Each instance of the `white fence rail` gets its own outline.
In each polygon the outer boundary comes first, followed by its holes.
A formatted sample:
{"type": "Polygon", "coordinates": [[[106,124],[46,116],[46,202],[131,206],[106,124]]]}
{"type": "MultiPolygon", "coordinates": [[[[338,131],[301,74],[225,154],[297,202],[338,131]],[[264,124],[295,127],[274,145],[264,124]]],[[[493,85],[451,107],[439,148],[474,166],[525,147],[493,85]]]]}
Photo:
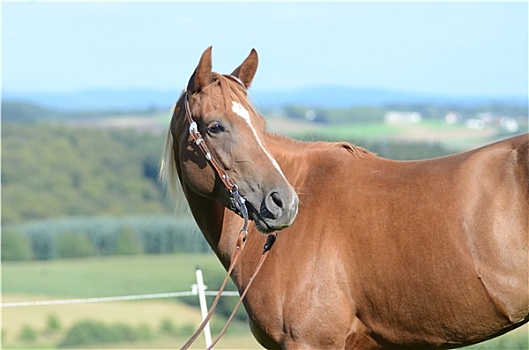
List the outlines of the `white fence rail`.
{"type": "MultiPolygon", "coordinates": [[[[206,291],[207,287],[203,282],[202,271],[198,268],[196,271],[197,284],[193,284],[190,291],[147,294],[104,297],[83,298],[75,299],[56,300],[34,301],[7,302],[0,304],[0,308],[41,306],[56,305],[81,304],[88,303],[111,302],[120,301],[143,300],[151,299],[174,298],[189,296],[198,296],[202,315],[202,320],[204,320],[208,312],[208,309],[205,296],[213,296],[217,295],[218,291],[206,291]]],[[[211,335],[208,321],[208,323],[204,330],[204,335],[207,348],[211,343],[211,335]]],[[[238,291],[223,291],[221,295],[224,296],[239,296],[238,291]]]]}

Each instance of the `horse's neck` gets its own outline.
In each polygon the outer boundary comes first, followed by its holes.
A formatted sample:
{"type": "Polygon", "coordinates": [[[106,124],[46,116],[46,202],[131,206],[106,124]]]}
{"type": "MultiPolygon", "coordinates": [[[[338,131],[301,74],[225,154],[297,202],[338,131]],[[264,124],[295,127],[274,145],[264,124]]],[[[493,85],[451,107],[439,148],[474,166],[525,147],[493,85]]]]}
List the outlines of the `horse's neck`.
{"type": "Polygon", "coordinates": [[[320,147],[314,143],[306,143],[271,133],[266,133],[266,143],[269,150],[279,164],[282,170],[285,174],[290,184],[296,188],[304,183],[306,179],[307,170],[312,166],[315,158],[310,155],[320,147]]]}
{"type": "Polygon", "coordinates": [[[295,187],[303,185],[308,180],[313,181],[316,175],[322,176],[324,173],[320,172],[314,173],[309,170],[331,166],[341,166],[345,164],[345,161],[352,161],[364,159],[374,159],[379,157],[365,149],[346,142],[303,142],[267,132],[266,143],[269,150],[278,162],[290,183],[295,187]],[[309,180],[308,176],[309,171],[311,175],[309,180]]]}
{"type": "MultiPolygon", "coordinates": [[[[226,268],[230,265],[235,246],[243,221],[240,217],[221,205],[218,201],[201,196],[195,193],[188,188],[183,189],[194,218],[209,244],[222,263],[226,268]]],[[[314,156],[315,153],[333,153],[337,150],[330,148],[323,143],[305,143],[281,136],[267,133],[265,142],[270,151],[275,157],[290,183],[296,188],[302,188],[305,194],[311,189],[305,185],[310,167],[317,166],[320,161],[329,161],[331,157],[314,156]]],[[[316,180],[311,177],[311,181],[316,180]]]]}

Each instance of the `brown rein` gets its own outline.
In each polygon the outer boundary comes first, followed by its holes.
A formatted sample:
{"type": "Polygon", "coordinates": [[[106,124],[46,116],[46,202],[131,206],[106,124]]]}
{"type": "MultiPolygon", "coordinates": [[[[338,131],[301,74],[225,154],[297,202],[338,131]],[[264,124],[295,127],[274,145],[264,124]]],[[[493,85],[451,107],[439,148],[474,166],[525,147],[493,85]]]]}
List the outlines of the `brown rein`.
{"type": "MultiPolygon", "coordinates": [[[[225,278],[220,288],[206,317],[195,332],[186,343],[182,346],[182,350],[189,348],[198,337],[205,327],[211,318],[216,308],[222,294],[240,255],[244,247],[246,239],[248,235],[247,227],[248,223],[248,211],[245,204],[245,199],[239,194],[237,186],[212,155],[198,130],[197,123],[193,120],[191,110],[190,110],[188,93],[186,92],[184,97],[185,113],[190,126],[189,129],[190,136],[217,173],[225,186],[229,191],[232,199],[233,209],[237,211],[244,219],[244,223],[243,227],[240,231],[237,241],[233,257],[225,278]]],[[[210,350],[220,339],[227,329],[233,319],[235,314],[247,293],[253,281],[260,270],[268,254],[276,239],[276,234],[269,234],[263,248],[263,252],[256,268],[248,283],[240,297],[232,313],[228,319],[224,327],[219,334],[208,348],[210,350]]],[[[244,86],[236,77],[228,76],[239,83],[244,86]]]]}
{"type": "MultiPolygon", "coordinates": [[[[215,346],[222,336],[226,331],[229,325],[234,318],[235,314],[247,293],[251,285],[261,268],[268,254],[276,239],[277,234],[269,234],[267,237],[267,241],[264,246],[263,251],[258,264],[253,274],[250,278],[246,287],[240,297],[225,325],[216,338],[212,343],[206,350],[211,350],[215,346]]],[[[220,291],[218,295],[220,295],[220,291]]]]}
{"type": "MultiPolygon", "coordinates": [[[[247,231],[241,230],[238,239],[235,253],[225,278],[219,290],[207,315],[195,332],[185,344],[181,348],[181,350],[185,350],[189,348],[198,337],[205,327],[211,318],[215,310],[231,274],[242,251],[246,240],[247,231]]],[[[271,248],[276,240],[277,234],[268,234],[266,243],[263,248],[263,252],[256,268],[249,280],[247,285],[245,288],[226,323],[218,335],[207,348],[207,350],[211,350],[217,343],[223,335],[234,318],[235,314],[247,293],[250,287],[265,261],[271,248]]]]}
{"type": "Polygon", "coordinates": [[[224,290],[227,283],[242,250],[243,250],[245,241],[246,240],[247,232],[242,229],[237,240],[236,249],[232,261],[227,272],[227,274],[220,288],[206,317],[195,332],[186,343],[182,346],[181,350],[188,349],[204,329],[207,324],[211,318],[216,308],[221,295],[224,290]]]}

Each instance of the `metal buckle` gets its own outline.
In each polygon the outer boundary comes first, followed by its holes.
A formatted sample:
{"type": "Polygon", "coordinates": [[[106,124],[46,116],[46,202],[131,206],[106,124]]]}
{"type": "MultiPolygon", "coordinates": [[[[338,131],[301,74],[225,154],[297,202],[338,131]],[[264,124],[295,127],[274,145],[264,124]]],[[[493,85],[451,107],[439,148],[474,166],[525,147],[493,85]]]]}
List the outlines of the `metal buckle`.
{"type": "Polygon", "coordinates": [[[194,121],[190,124],[189,129],[189,133],[192,135],[196,135],[194,134],[198,133],[198,127],[196,122],[194,121]]]}
{"type": "Polygon", "coordinates": [[[241,231],[246,230],[247,228],[249,217],[248,210],[245,203],[246,202],[245,198],[241,196],[238,190],[238,187],[235,183],[232,190],[230,190],[230,196],[231,194],[233,204],[235,208],[241,217],[243,217],[244,221],[244,225],[241,231]]]}

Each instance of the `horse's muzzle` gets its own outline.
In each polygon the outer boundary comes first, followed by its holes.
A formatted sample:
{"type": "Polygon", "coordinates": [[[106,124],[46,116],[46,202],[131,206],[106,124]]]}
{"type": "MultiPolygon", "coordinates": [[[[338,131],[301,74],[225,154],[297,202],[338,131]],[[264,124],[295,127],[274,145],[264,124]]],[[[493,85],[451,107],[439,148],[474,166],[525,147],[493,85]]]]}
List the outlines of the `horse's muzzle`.
{"type": "Polygon", "coordinates": [[[298,206],[299,200],[297,195],[293,188],[290,187],[284,190],[276,189],[266,194],[262,200],[258,211],[254,204],[250,202],[247,202],[250,218],[255,222],[256,226],[260,232],[267,233],[283,229],[288,227],[293,223],[298,211],[298,206]]]}

